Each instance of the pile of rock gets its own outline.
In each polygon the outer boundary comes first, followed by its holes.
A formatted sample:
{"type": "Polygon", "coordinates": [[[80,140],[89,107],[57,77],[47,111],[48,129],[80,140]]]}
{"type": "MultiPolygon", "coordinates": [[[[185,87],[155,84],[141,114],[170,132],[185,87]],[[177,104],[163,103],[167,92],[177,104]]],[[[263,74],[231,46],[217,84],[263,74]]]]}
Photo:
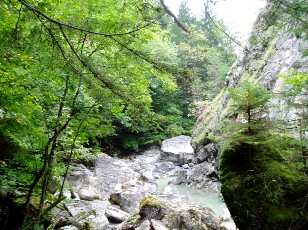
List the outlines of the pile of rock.
{"type": "Polygon", "coordinates": [[[74,189],[65,193],[71,199],[64,203],[62,207],[54,209],[54,218],[53,225],[59,229],[157,229],[236,229],[228,227],[229,219],[218,217],[211,209],[198,205],[189,199],[176,194],[158,192],[155,179],[167,176],[177,176],[176,183],[184,183],[210,190],[218,191],[219,187],[210,185],[219,179],[212,162],[208,162],[207,159],[212,160],[211,151],[205,149],[203,155],[199,153],[196,158],[193,148],[190,144],[192,138],[185,136],[179,136],[163,142],[161,149],[154,148],[139,155],[126,159],[120,159],[103,154],[99,155],[95,162],[95,167],[91,170],[80,164],[72,166],[72,172],[67,179],[67,185],[74,189]],[[155,210],[160,210],[160,215],[149,217],[155,210]]]}

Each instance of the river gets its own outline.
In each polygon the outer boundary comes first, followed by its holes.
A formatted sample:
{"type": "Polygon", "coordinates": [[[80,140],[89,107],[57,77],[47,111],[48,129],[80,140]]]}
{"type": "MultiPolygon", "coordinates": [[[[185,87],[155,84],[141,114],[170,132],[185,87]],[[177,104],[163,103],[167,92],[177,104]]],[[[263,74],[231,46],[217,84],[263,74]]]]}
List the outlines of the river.
{"type": "Polygon", "coordinates": [[[178,185],[168,184],[174,177],[162,177],[164,178],[157,179],[156,182],[158,186],[158,190],[161,191],[170,191],[180,195],[183,195],[189,197],[201,205],[211,208],[217,215],[219,215],[223,209],[227,207],[223,200],[223,199],[220,193],[218,193],[210,192],[199,189],[189,187],[183,184],[178,185]]]}

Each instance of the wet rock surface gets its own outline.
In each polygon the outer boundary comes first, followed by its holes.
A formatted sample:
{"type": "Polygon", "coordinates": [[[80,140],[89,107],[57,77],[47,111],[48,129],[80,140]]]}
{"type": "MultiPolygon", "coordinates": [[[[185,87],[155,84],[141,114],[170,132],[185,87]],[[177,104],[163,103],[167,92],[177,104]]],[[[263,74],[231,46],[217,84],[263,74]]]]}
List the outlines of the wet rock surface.
{"type": "Polygon", "coordinates": [[[131,220],[124,224],[124,227],[130,226],[139,227],[143,226],[142,229],[150,230],[151,229],[189,229],[193,230],[208,229],[219,229],[219,219],[216,215],[211,209],[195,204],[187,202],[183,203],[183,201],[179,200],[169,200],[156,197],[147,197],[141,202],[141,206],[139,214],[140,218],[136,220],[131,220]],[[144,225],[145,222],[148,225],[144,225]]]}
{"type": "Polygon", "coordinates": [[[218,217],[210,209],[197,204],[189,198],[173,193],[172,189],[159,192],[155,180],[169,176],[174,176],[176,184],[184,184],[205,190],[219,192],[219,185],[215,163],[213,159],[217,156],[211,156],[213,146],[209,146],[196,156],[194,150],[190,144],[191,138],[186,136],[181,136],[164,141],[161,149],[157,147],[125,159],[111,157],[105,154],[99,155],[95,162],[95,167],[90,170],[82,165],[72,165],[72,172],[67,179],[67,185],[73,187],[73,191],[67,191],[66,194],[71,200],[65,203],[63,209],[55,209],[55,215],[62,218],[54,218],[55,226],[81,229],[85,226],[89,226],[95,229],[126,229],[127,225],[133,220],[141,222],[135,229],[172,229],[177,229],[181,226],[187,226],[179,229],[219,229],[219,225],[224,221],[229,223],[229,219],[218,217]],[[154,197],[169,207],[163,207],[163,217],[157,218],[151,218],[147,217],[156,205],[147,207],[141,204],[146,197],[154,197]],[[185,164],[173,160],[165,155],[166,151],[171,151],[175,154],[180,154],[180,161],[185,164]]]}

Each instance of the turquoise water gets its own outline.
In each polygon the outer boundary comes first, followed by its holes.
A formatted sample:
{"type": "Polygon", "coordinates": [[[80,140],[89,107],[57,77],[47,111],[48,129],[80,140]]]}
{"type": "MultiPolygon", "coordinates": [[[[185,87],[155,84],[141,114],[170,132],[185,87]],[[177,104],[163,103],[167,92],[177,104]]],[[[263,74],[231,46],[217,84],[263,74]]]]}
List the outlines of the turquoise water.
{"type": "Polygon", "coordinates": [[[212,209],[218,216],[225,207],[226,209],[226,205],[223,200],[219,193],[210,192],[199,189],[193,188],[191,188],[182,184],[183,185],[171,185],[173,184],[168,185],[168,182],[174,178],[175,177],[166,177],[158,179],[157,178],[156,182],[158,186],[158,190],[162,192],[165,189],[172,189],[172,192],[189,197],[198,203],[206,207],[208,207],[212,209]]]}

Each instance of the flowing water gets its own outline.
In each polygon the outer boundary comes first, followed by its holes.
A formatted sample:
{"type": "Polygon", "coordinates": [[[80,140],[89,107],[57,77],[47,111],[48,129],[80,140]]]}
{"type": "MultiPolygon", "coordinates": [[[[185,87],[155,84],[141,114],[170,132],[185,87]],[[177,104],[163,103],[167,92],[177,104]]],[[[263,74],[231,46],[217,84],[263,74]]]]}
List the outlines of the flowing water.
{"type": "Polygon", "coordinates": [[[189,197],[198,203],[206,207],[208,207],[212,209],[218,216],[225,207],[226,209],[226,205],[223,200],[220,194],[218,193],[210,192],[199,189],[193,188],[191,188],[183,184],[179,185],[167,184],[171,180],[175,178],[173,177],[165,177],[163,178],[157,179],[156,182],[158,186],[158,190],[162,192],[163,191],[171,191],[180,195],[183,195],[189,197]]]}

